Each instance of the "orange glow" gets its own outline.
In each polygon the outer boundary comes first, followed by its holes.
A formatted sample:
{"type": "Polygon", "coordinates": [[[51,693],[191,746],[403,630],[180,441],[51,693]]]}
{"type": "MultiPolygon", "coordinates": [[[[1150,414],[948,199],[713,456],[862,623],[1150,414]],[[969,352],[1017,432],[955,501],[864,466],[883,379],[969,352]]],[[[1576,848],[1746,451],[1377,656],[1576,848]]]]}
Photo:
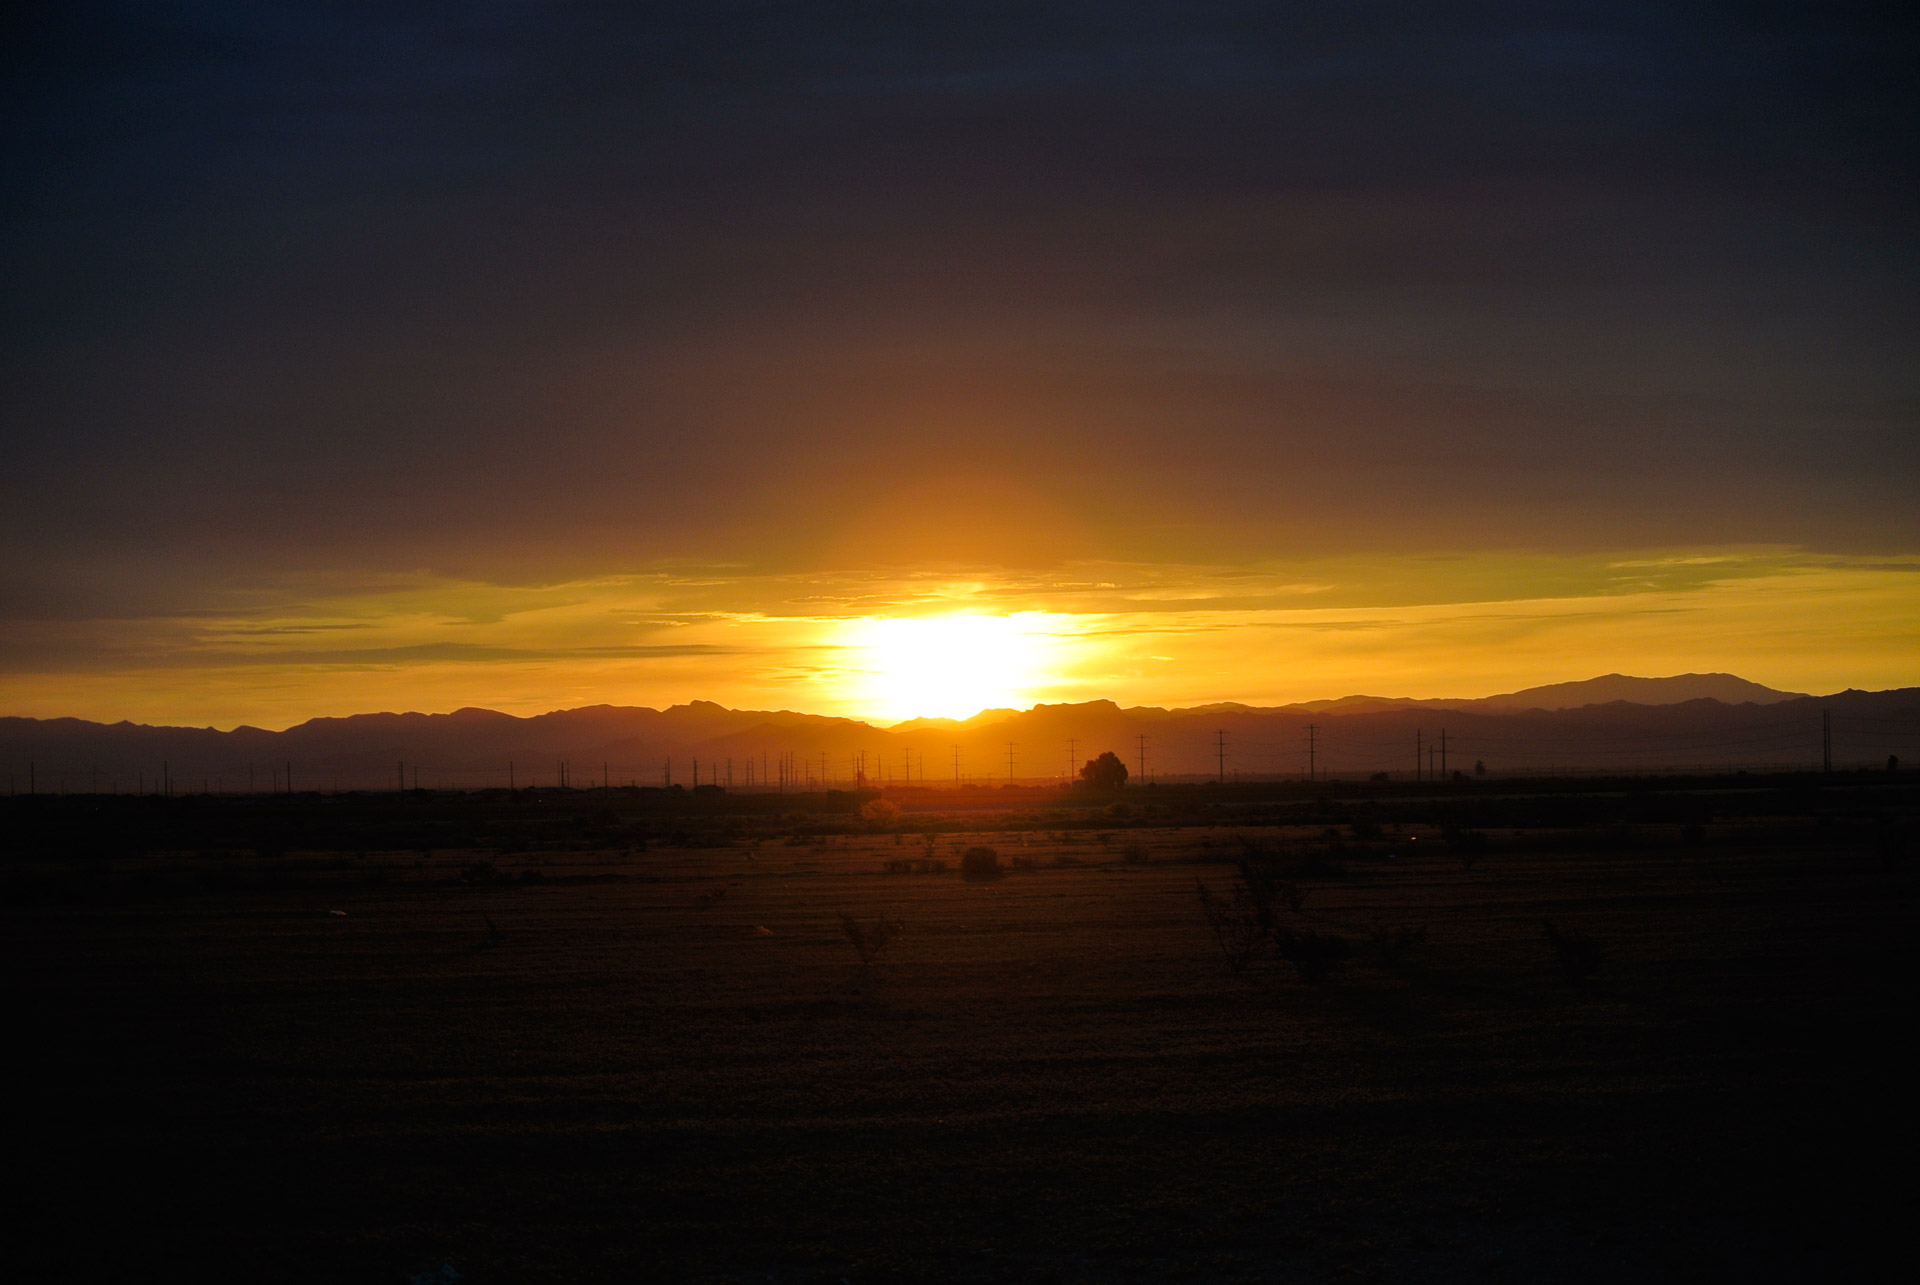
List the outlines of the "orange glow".
{"type": "Polygon", "coordinates": [[[1251,567],[1104,563],[1049,567],[753,574],[738,568],[698,566],[547,583],[499,583],[408,575],[239,587],[201,615],[10,621],[13,666],[0,668],[0,714],[200,725],[286,727],[310,717],[389,709],[446,712],[471,704],[523,715],[599,703],[660,706],[704,698],[739,709],[794,710],[880,721],[1105,698],[1127,705],[1184,706],[1231,699],[1262,706],[1339,695],[1478,696],[1605,673],[1732,672],[1783,690],[1818,692],[1919,684],[1920,559],[1836,557],[1770,549],[1691,549],[1560,557],[1484,553],[1445,559],[1347,558],[1251,567]]]}

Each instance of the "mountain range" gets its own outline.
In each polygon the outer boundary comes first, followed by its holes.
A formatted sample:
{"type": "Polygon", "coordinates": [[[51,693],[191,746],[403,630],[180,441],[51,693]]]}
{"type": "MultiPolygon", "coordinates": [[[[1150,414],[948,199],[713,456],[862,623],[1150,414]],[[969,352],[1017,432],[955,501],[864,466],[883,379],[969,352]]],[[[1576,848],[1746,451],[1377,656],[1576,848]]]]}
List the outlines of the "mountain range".
{"type": "Polygon", "coordinates": [[[58,719],[0,718],[0,765],[14,791],[174,789],[352,788],[541,786],[618,784],[853,785],[863,771],[869,784],[1061,780],[1082,761],[1111,749],[1142,779],[1210,779],[1224,769],[1229,776],[1290,777],[1452,772],[1818,766],[1828,731],[1836,766],[1884,765],[1889,754],[1920,763],[1920,688],[1814,696],[1778,691],[1724,673],[1645,678],[1611,674],[1484,698],[1428,699],[1358,696],[1272,707],[1219,703],[1180,709],[1119,706],[1107,700],[984,711],[966,720],[918,719],[889,726],[790,711],[739,711],[703,700],[661,709],[599,705],[523,717],[472,707],[447,714],[381,713],[313,719],[279,732],[244,726],[228,731],[58,719]]]}

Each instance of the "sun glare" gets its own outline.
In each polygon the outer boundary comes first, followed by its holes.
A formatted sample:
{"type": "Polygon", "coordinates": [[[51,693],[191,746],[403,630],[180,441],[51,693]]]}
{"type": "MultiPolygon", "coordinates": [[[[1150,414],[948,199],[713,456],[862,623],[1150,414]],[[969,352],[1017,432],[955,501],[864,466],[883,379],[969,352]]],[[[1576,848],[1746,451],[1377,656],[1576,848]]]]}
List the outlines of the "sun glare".
{"type": "Polygon", "coordinates": [[[858,702],[873,717],[897,721],[920,717],[967,718],[983,709],[1029,704],[1032,692],[1045,681],[1056,636],[1040,627],[1039,612],[1005,616],[964,614],[932,617],[868,619],[855,624],[849,642],[860,654],[855,666],[861,676],[858,702]]]}

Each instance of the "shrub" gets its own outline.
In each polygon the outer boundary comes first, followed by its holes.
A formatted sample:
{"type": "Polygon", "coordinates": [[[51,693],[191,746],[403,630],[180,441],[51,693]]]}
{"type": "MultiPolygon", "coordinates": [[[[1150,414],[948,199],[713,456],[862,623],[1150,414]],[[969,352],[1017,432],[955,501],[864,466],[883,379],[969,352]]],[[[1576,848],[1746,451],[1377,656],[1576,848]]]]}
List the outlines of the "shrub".
{"type": "Polygon", "coordinates": [[[1483,832],[1475,830],[1463,831],[1449,828],[1443,832],[1443,837],[1458,858],[1463,870],[1470,872],[1478,860],[1487,851],[1488,839],[1483,832]]]}
{"type": "Polygon", "coordinates": [[[884,798],[876,797],[863,804],[860,809],[860,817],[874,829],[885,830],[897,823],[901,814],[901,808],[892,801],[884,798]]]}
{"type": "Polygon", "coordinates": [[[854,947],[860,958],[863,967],[869,965],[884,952],[900,933],[903,924],[882,916],[864,924],[843,909],[839,914],[843,933],[854,947]]]}
{"type": "Polygon", "coordinates": [[[1004,872],[1000,865],[997,850],[986,846],[975,846],[964,850],[961,859],[961,872],[963,880],[976,882],[991,881],[1001,878],[1004,872]]]}
{"type": "Polygon", "coordinates": [[[1392,970],[1403,966],[1409,953],[1425,941],[1427,936],[1425,928],[1402,928],[1392,929],[1378,925],[1369,931],[1368,948],[1379,967],[1392,970]]]}
{"type": "Polygon", "coordinates": [[[1195,882],[1204,916],[1230,970],[1235,975],[1242,973],[1254,956],[1268,931],[1243,879],[1236,880],[1229,896],[1225,899],[1216,894],[1197,876],[1195,882]]]}
{"type": "Polygon", "coordinates": [[[1310,931],[1296,931],[1280,928],[1273,931],[1276,953],[1294,964],[1302,980],[1310,984],[1317,984],[1344,962],[1349,954],[1349,944],[1344,938],[1310,931]]]}
{"type": "Polygon", "coordinates": [[[1578,931],[1558,929],[1552,921],[1544,921],[1544,934],[1552,950],[1557,968],[1566,985],[1581,986],[1598,968],[1603,960],[1603,952],[1597,943],[1578,931]]]}

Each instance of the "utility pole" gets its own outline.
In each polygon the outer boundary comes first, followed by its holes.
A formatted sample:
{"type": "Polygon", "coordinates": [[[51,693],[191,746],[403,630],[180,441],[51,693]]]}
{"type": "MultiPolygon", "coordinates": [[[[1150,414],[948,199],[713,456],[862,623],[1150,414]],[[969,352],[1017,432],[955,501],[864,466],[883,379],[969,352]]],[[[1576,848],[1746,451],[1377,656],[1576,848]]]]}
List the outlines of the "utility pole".
{"type": "Polygon", "coordinates": [[[404,793],[406,788],[406,777],[404,759],[397,761],[397,792],[404,793]]]}
{"type": "Polygon", "coordinates": [[[1008,781],[1010,785],[1014,779],[1015,761],[1015,749],[1016,743],[1008,742],[1008,781]]]}
{"type": "Polygon", "coordinates": [[[1077,738],[1069,738],[1068,773],[1068,782],[1070,786],[1077,768],[1077,738]]]}
{"type": "Polygon", "coordinates": [[[1443,726],[1440,735],[1440,777],[1443,781],[1447,776],[1447,732],[1443,726]]]}
{"type": "Polygon", "coordinates": [[[1831,710],[1822,710],[1822,733],[1823,773],[1831,773],[1832,769],[1831,736],[1831,710]]]}
{"type": "Polygon", "coordinates": [[[1138,754],[1138,768],[1140,781],[1143,785],[1146,781],[1146,734],[1137,734],[1138,754]]]}
{"type": "Polygon", "coordinates": [[[1308,779],[1310,783],[1315,780],[1316,772],[1317,733],[1318,729],[1316,724],[1309,724],[1307,728],[1308,740],[1309,766],[1308,779]]]}
{"type": "Polygon", "coordinates": [[[1416,752],[1415,756],[1416,764],[1416,782],[1424,779],[1423,766],[1423,753],[1422,734],[1421,730],[1416,730],[1416,752]]]}
{"type": "Polygon", "coordinates": [[[952,746],[954,782],[955,787],[958,788],[961,782],[960,761],[960,746],[956,744],[952,746]]]}
{"type": "Polygon", "coordinates": [[[1226,754],[1225,742],[1227,733],[1223,728],[1216,731],[1218,771],[1217,783],[1224,785],[1225,779],[1225,772],[1224,765],[1226,754]]]}

